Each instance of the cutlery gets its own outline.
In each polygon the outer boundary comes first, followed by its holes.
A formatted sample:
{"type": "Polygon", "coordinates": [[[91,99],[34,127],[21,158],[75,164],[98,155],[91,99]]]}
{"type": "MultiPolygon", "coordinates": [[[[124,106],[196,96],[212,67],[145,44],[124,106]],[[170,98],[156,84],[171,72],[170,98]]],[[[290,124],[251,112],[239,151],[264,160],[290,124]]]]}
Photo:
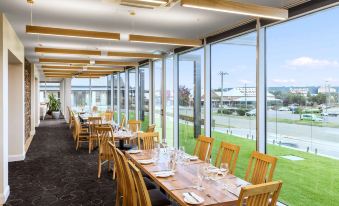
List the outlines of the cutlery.
{"type": "Polygon", "coordinates": [[[192,192],[188,192],[188,193],[196,202],[200,202],[195,196],[190,193],[192,192]]]}

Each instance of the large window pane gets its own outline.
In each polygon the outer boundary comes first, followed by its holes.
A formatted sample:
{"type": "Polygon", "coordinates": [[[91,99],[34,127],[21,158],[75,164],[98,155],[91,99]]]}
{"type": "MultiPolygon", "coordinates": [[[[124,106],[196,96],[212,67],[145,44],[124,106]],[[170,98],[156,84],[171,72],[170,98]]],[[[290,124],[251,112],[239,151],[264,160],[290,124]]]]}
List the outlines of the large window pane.
{"type": "Polygon", "coordinates": [[[339,15],[339,7],[329,9],[267,28],[267,69],[268,103],[267,119],[268,153],[277,157],[278,161],[274,179],[281,179],[284,183],[280,197],[281,201],[290,205],[307,205],[311,206],[326,205],[338,205],[339,199],[338,175],[339,169],[339,105],[338,101],[339,75],[339,43],[338,39],[339,29],[338,23],[339,15]]]}
{"type": "Polygon", "coordinates": [[[174,111],[174,88],[173,84],[174,78],[173,57],[168,57],[170,58],[166,58],[165,66],[166,70],[166,91],[164,95],[165,95],[166,101],[166,140],[168,145],[170,146],[174,146],[174,140],[173,127],[174,121],[173,123],[174,111]]]}
{"type": "Polygon", "coordinates": [[[125,93],[126,83],[125,74],[126,76],[125,71],[124,73],[120,73],[120,118],[122,119],[125,115],[125,107],[126,109],[125,100],[125,93]]]}
{"type": "Polygon", "coordinates": [[[135,83],[136,77],[136,70],[134,69],[128,71],[129,77],[129,82],[128,99],[129,119],[134,120],[136,119],[135,114],[136,104],[135,106],[136,101],[135,97],[136,81],[135,83]]]}
{"type": "Polygon", "coordinates": [[[60,99],[60,82],[40,82],[40,103],[44,103],[48,102],[48,97],[49,95],[53,95],[58,99],[60,99]]]}
{"type": "Polygon", "coordinates": [[[110,109],[111,108],[110,103],[111,98],[110,95],[111,86],[109,80],[107,76],[104,77],[91,79],[91,105],[92,109],[95,105],[97,107],[99,112],[105,112],[105,111],[110,109]]]}
{"type": "Polygon", "coordinates": [[[154,80],[154,122],[156,126],[156,131],[159,132],[160,137],[162,137],[162,83],[163,85],[162,76],[162,61],[160,60],[153,62],[154,80]]]}
{"type": "Polygon", "coordinates": [[[204,114],[203,103],[201,100],[201,98],[204,93],[204,49],[199,49],[194,51],[183,54],[179,56],[179,124],[179,145],[184,147],[188,153],[193,153],[195,145],[195,140],[200,134],[204,134],[204,114]]]}
{"type": "Polygon", "coordinates": [[[118,90],[119,92],[118,83],[118,74],[114,74],[113,77],[113,110],[114,114],[113,118],[116,123],[118,121],[118,117],[117,113],[119,112],[118,109],[118,93],[119,95],[118,90]]]}
{"type": "Polygon", "coordinates": [[[74,78],[73,78],[71,82],[72,93],[71,95],[72,109],[74,109],[77,111],[85,111],[89,112],[90,110],[90,79],[74,78]]]}
{"type": "Polygon", "coordinates": [[[150,71],[148,63],[147,65],[141,66],[139,69],[139,114],[139,118],[142,122],[142,129],[143,131],[146,130],[149,124],[149,112],[150,106],[149,108],[150,92],[149,94],[150,88],[150,71]]]}
{"type": "Polygon", "coordinates": [[[218,147],[222,141],[224,141],[241,146],[239,157],[237,164],[236,174],[241,177],[244,177],[250,155],[256,148],[255,143],[255,138],[256,120],[255,122],[256,111],[256,36],[254,32],[212,45],[211,50],[211,81],[212,135],[215,139],[212,156],[215,158],[217,153],[218,147]]]}

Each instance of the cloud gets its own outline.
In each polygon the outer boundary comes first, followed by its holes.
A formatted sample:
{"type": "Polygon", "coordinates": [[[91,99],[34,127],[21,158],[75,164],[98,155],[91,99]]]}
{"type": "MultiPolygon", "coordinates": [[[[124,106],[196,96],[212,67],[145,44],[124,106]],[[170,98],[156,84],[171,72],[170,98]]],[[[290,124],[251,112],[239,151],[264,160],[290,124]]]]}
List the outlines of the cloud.
{"type": "Polygon", "coordinates": [[[246,80],[240,80],[241,83],[246,84],[252,83],[252,81],[246,80]]]}
{"type": "Polygon", "coordinates": [[[290,67],[291,68],[309,68],[318,69],[335,68],[339,68],[339,62],[334,60],[321,59],[317,59],[304,56],[306,57],[299,57],[295,59],[288,61],[286,66],[290,67]]]}
{"type": "Polygon", "coordinates": [[[281,83],[285,84],[290,83],[294,83],[297,81],[293,79],[273,79],[272,81],[276,83],[281,83]]]}
{"type": "Polygon", "coordinates": [[[339,80],[337,79],[331,78],[333,77],[327,77],[329,78],[325,78],[324,81],[328,82],[333,83],[339,82],[339,80]]]}

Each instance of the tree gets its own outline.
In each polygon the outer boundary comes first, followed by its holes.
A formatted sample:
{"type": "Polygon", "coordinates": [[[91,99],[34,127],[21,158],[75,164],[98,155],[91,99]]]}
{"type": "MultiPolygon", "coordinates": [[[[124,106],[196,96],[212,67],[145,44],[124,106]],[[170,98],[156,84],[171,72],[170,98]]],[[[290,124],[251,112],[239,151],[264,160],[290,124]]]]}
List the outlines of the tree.
{"type": "Polygon", "coordinates": [[[179,105],[182,106],[189,106],[190,100],[190,95],[191,95],[190,91],[187,87],[183,86],[179,86],[179,105]]]}

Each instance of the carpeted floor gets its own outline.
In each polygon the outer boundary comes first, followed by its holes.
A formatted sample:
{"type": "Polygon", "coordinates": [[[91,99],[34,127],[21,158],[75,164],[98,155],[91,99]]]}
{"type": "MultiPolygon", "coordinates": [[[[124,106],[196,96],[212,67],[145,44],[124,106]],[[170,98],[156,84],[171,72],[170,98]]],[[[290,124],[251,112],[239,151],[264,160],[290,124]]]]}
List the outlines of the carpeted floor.
{"type": "Polygon", "coordinates": [[[55,206],[82,205],[114,205],[115,195],[115,183],[112,179],[111,173],[107,173],[107,164],[103,170],[102,176],[99,180],[97,177],[97,150],[89,155],[86,144],[80,151],[75,151],[75,147],[71,136],[71,132],[68,128],[64,120],[44,120],[36,130],[36,134],[26,155],[25,161],[9,163],[9,175],[10,195],[6,205],[9,206],[26,206],[35,205],[44,206],[51,205],[55,206]]]}

